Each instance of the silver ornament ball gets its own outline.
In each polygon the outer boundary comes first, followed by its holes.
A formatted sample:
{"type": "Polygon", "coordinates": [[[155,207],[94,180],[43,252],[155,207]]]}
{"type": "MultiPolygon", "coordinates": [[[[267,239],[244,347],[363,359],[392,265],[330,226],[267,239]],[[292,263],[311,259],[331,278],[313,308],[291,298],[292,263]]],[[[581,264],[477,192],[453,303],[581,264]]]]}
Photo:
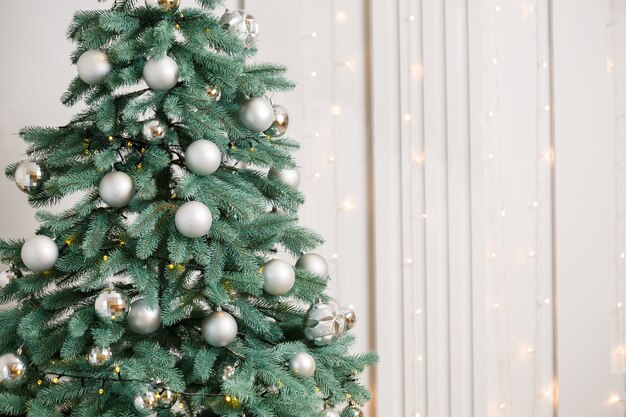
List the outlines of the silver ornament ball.
{"type": "Polygon", "coordinates": [[[1,272],[0,273],[0,289],[4,289],[14,281],[17,279],[17,273],[10,269],[6,269],[1,272]]]}
{"type": "Polygon", "coordinates": [[[355,406],[351,406],[348,410],[348,413],[349,417],[364,417],[364,415],[363,411],[359,408],[355,406]]]}
{"type": "Polygon", "coordinates": [[[50,175],[46,166],[42,163],[34,161],[25,161],[19,165],[15,172],[15,183],[20,190],[26,193],[36,193],[42,190],[45,182],[49,179],[50,175]]]}
{"type": "Polygon", "coordinates": [[[333,409],[326,409],[325,411],[324,409],[325,417],[340,417],[340,414],[336,411],[333,409]]]}
{"type": "Polygon", "coordinates": [[[175,224],[178,231],[184,236],[190,238],[199,238],[208,234],[212,224],[212,215],[208,207],[200,202],[190,201],[179,207],[175,216],[175,224]]]}
{"type": "Polygon", "coordinates": [[[232,365],[229,365],[224,368],[223,373],[222,379],[224,380],[228,380],[232,378],[235,374],[236,370],[236,366],[232,365]]]}
{"type": "Polygon", "coordinates": [[[328,278],[329,274],[329,267],[327,262],[324,257],[316,253],[307,253],[300,257],[296,263],[296,267],[303,269],[312,274],[324,278],[328,278]]]}
{"type": "Polygon", "coordinates": [[[16,388],[24,384],[27,380],[28,370],[26,360],[22,357],[13,353],[9,353],[0,357],[1,370],[0,381],[6,388],[16,388]]]}
{"type": "Polygon", "coordinates": [[[210,345],[216,347],[225,347],[237,338],[238,326],[236,321],[233,316],[226,312],[222,311],[217,311],[210,314],[202,323],[202,334],[205,341],[210,345]]]}
{"type": "Polygon", "coordinates": [[[99,187],[99,194],[101,199],[109,206],[115,208],[122,208],[127,206],[135,195],[135,189],[134,184],[130,176],[124,172],[114,171],[104,176],[100,182],[99,187]]]}
{"type": "Polygon", "coordinates": [[[23,262],[30,271],[37,272],[42,272],[47,271],[53,268],[57,261],[59,256],[59,250],[54,240],[46,236],[38,235],[26,240],[21,250],[21,257],[23,262]]]}
{"type": "Polygon", "coordinates": [[[167,132],[167,126],[160,121],[155,119],[144,122],[142,130],[142,134],[144,138],[147,142],[155,143],[159,143],[166,136],[167,132]]]}
{"type": "Polygon", "coordinates": [[[153,391],[148,391],[143,394],[136,397],[133,403],[137,411],[144,413],[144,416],[148,412],[154,411],[157,407],[157,400],[153,391]]]}
{"type": "Polygon", "coordinates": [[[154,308],[149,308],[145,301],[142,298],[132,303],[127,317],[127,321],[129,330],[136,334],[143,335],[148,335],[157,331],[160,327],[162,322],[161,319],[161,310],[158,305],[154,308]]]}
{"type": "Polygon", "coordinates": [[[82,54],[77,62],[77,68],[79,77],[86,83],[93,86],[100,85],[104,82],[105,78],[111,73],[112,67],[107,54],[98,50],[88,50],[82,54]]]}
{"type": "Polygon", "coordinates": [[[145,0],[146,7],[154,9],[159,9],[162,11],[170,11],[178,9],[180,5],[180,0],[145,0]]]}
{"type": "Polygon", "coordinates": [[[207,86],[206,88],[208,96],[216,101],[220,101],[222,96],[222,93],[220,88],[216,86],[207,86]]]}
{"type": "Polygon", "coordinates": [[[232,11],[226,10],[225,14],[221,17],[221,22],[229,32],[244,42],[246,48],[250,48],[254,46],[256,38],[260,32],[258,23],[254,17],[250,15],[244,10],[236,10],[232,11]]]}
{"type": "Polygon", "coordinates": [[[270,295],[279,296],[286,294],[292,289],[295,283],[295,272],[292,266],[288,263],[278,259],[267,262],[263,267],[264,285],[264,291],[270,295]]]}
{"type": "Polygon", "coordinates": [[[114,288],[110,288],[102,291],[97,298],[95,302],[95,308],[98,315],[104,322],[122,321],[126,318],[129,307],[129,299],[125,292],[114,288]]]}
{"type": "Polygon", "coordinates": [[[289,364],[289,368],[294,374],[306,377],[310,377],[314,376],[316,368],[316,362],[314,358],[309,354],[305,352],[300,352],[293,356],[289,364]]]}
{"type": "Polygon", "coordinates": [[[110,361],[112,357],[112,351],[108,348],[93,347],[90,351],[88,357],[88,363],[93,366],[98,367],[103,365],[110,361]]]}
{"type": "Polygon", "coordinates": [[[185,163],[189,170],[196,174],[206,176],[210,175],[217,171],[221,164],[222,160],[222,154],[218,147],[212,142],[208,140],[197,140],[188,147],[185,153],[185,163]]]}
{"type": "Polygon", "coordinates": [[[346,330],[346,325],[344,313],[336,301],[331,299],[326,303],[319,303],[312,306],[305,315],[305,325],[304,334],[306,338],[317,346],[324,346],[328,345],[342,337],[346,330]]]}
{"type": "Polygon", "coordinates": [[[156,381],[153,385],[152,390],[154,393],[157,408],[165,409],[170,408],[176,403],[178,399],[178,395],[172,391],[167,387],[160,381],[156,381]]]}
{"type": "Polygon", "coordinates": [[[160,59],[149,59],[145,64],[143,74],[144,79],[151,89],[157,91],[166,91],[172,89],[178,83],[179,77],[179,70],[178,65],[175,60],[168,56],[166,56],[160,59]]]}
{"type": "Polygon", "coordinates": [[[270,136],[274,138],[281,137],[285,135],[288,129],[289,125],[289,117],[288,110],[284,106],[278,105],[273,105],[274,115],[274,120],[271,126],[265,133],[270,136]]]}
{"type": "Polygon", "coordinates": [[[275,178],[279,180],[285,184],[295,189],[299,188],[301,181],[301,176],[299,171],[297,168],[291,169],[280,169],[271,168],[268,173],[268,177],[275,178]]]}
{"type": "Polygon", "coordinates": [[[274,110],[269,100],[263,97],[257,97],[249,100],[243,105],[240,111],[240,119],[244,126],[254,132],[263,132],[270,128],[274,120],[274,110]]]}

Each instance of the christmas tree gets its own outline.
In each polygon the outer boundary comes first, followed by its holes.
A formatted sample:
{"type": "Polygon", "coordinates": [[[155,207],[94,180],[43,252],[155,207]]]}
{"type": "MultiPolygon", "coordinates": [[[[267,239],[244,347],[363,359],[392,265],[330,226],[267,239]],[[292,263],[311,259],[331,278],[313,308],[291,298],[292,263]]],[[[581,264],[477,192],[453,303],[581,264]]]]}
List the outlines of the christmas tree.
{"type": "Polygon", "coordinates": [[[146,5],[129,0],[116,0],[110,10],[77,11],[67,35],[77,46],[72,60],[79,72],[61,101],[68,106],[83,100],[87,107],[66,125],[58,128],[28,127],[20,133],[28,146],[28,160],[8,166],[5,173],[27,194],[42,227],[26,241],[0,241],[0,259],[11,267],[0,274],[0,371],[0,415],[44,417],[56,416],[109,417],[149,415],[306,417],[319,416],[362,417],[359,407],[370,398],[367,389],[359,383],[359,373],[377,361],[374,353],[356,355],[348,352],[354,338],[347,332],[355,324],[355,313],[324,294],[329,276],[327,261],[312,251],[323,242],[317,234],[298,225],[298,210],[304,199],[298,188],[300,177],[292,154],[299,144],[287,138],[288,112],[265,97],[272,92],[290,90],[294,85],[284,77],[285,68],[271,64],[246,64],[255,52],[258,23],[242,10],[228,11],[220,18],[213,14],[220,0],[198,0],[199,8],[181,8],[178,0],[145,0],[146,5]],[[81,198],[71,209],[58,213],[44,210],[76,192],[81,198]],[[277,258],[283,252],[298,260],[295,264],[277,258]]]}

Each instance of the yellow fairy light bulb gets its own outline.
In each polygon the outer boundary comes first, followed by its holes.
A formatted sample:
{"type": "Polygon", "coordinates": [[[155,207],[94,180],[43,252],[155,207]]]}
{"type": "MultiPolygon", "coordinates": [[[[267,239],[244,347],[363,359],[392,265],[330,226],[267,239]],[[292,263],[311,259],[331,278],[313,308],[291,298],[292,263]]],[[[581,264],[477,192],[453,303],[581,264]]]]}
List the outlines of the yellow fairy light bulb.
{"type": "Polygon", "coordinates": [[[43,382],[40,378],[37,382],[38,385],[42,385],[43,383],[43,382]]]}
{"type": "Polygon", "coordinates": [[[168,267],[171,271],[172,270],[175,268],[174,264],[169,264],[168,267]]]}
{"type": "Polygon", "coordinates": [[[54,377],[52,382],[55,384],[58,384],[59,380],[59,379],[58,377],[54,377]]]}
{"type": "Polygon", "coordinates": [[[100,394],[98,395],[103,395],[104,393],[104,389],[100,388],[98,393],[100,394]]]}
{"type": "Polygon", "coordinates": [[[108,256],[106,255],[105,254],[102,258],[104,262],[108,261],[108,256]]]}

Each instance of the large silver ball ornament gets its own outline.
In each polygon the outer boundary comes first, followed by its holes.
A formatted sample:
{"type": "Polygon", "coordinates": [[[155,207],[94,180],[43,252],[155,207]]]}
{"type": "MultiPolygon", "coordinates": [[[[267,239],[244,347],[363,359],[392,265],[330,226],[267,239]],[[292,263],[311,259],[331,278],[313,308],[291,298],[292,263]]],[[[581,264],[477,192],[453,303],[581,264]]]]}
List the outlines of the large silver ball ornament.
{"type": "Polygon", "coordinates": [[[285,135],[288,129],[289,125],[289,117],[288,110],[284,106],[278,105],[273,105],[274,113],[274,120],[271,126],[265,133],[270,136],[274,138],[281,137],[285,135]]]}
{"type": "Polygon", "coordinates": [[[45,182],[50,176],[49,172],[46,166],[42,163],[34,161],[25,161],[20,164],[16,170],[15,175],[15,183],[20,190],[26,193],[36,193],[42,190],[45,182]]]}
{"type": "Polygon", "coordinates": [[[279,296],[288,293],[293,287],[295,283],[295,272],[292,266],[288,263],[278,259],[267,262],[263,267],[264,285],[264,291],[271,295],[279,296]]]}
{"type": "Polygon", "coordinates": [[[98,50],[88,50],[82,54],[77,62],[77,68],[79,77],[86,83],[93,86],[101,85],[112,70],[112,66],[106,53],[98,50]]]}
{"type": "Polygon", "coordinates": [[[233,316],[226,312],[222,311],[217,311],[210,314],[202,323],[202,334],[205,341],[210,345],[216,347],[222,347],[226,346],[236,339],[238,330],[238,326],[236,321],[233,316]]]}
{"type": "Polygon", "coordinates": [[[135,301],[131,304],[127,319],[128,328],[134,333],[141,335],[148,335],[157,331],[160,327],[162,322],[161,319],[161,310],[158,305],[153,309],[148,307],[143,298],[135,301]]]}
{"type": "Polygon", "coordinates": [[[340,414],[336,411],[333,409],[327,409],[323,411],[325,412],[324,413],[325,417],[340,417],[340,414]]]}
{"type": "Polygon", "coordinates": [[[225,14],[221,17],[221,22],[228,31],[244,42],[246,48],[250,48],[254,46],[255,40],[259,33],[259,25],[255,18],[247,13],[245,10],[238,10],[232,11],[226,10],[225,14]]]}
{"type": "Polygon", "coordinates": [[[274,120],[274,110],[272,105],[269,100],[263,97],[257,97],[249,100],[243,105],[240,111],[240,119],[244,126],[254,132],[263,132],[270,128],[274,120]]]}
{"type": "Polygon", "coordinates": [[[343,311],[336,301],[330,300],[326,303],[319,303],[312,306],[308,311],[305,317],[305,325],[304,334],[306,338],[317,346],[324,346],[328,345],[342,337],[346,330],[346,326],[345,317],[343,311]]]}
{"type": "Polygon", "coordinates": [[[156,9],[158,8],[162,11],[170,11],[178,9],[180,5],[180,0],[145,0],[146,7],[156,9]]]}
{"type": "Polygon", "coordinates": [[[12,353],[1,356],[0,358],[1,374],[0,376],[2,385],[8,388],[16,388],[24,384],[26,381],[28,371],[26,361],[23,357],[12,353]]]}
{"type": "Polygon", "coordinates": [[[280,169],[271,168],[268,173],[268,177],[275,178],[279,180],[285,184],[295,189],[299,188],[301,181],[301,176],[299,171],[297,168],[291,169],[280,169]]]}
{"type": "Polygon", "coordinates": [[[222,154],[218,147],[212,142],[208,140],[197,140],[188,147],[185,153],[185,165],[195,174],[206,176],[210,175],[217,171],[222,161],[222,154]]]}
{"type": "Polygon", "coordinates": [[[0,289],[4,289],[14,281],[17,279],[17,273],[10,269],[6,269],[0,272],[0,289]]]}
{"type": "Polygon", "coordinates": [[[175,216],[175,224],[178,231],[184,236],[190,238],[199,238],[208,234],[212,224],[212,215],[208,207],[201,203],[194,201],[190,201],[179,207],[175,216]]]}
{"type": "Polygon", "coordinates": [[[125,292],[114,288],[110,288],[102,291],[97,298],[95,302],[95,308],[98,315],[104,322],[121,321],[125,319],[129,308],[129,299],[125,292]]]}
{"type": "Polygon", "coordinates": [[[290,369],[294,374],[306,377],[310,377],[314,376],[316,368],[316,362],[314,358],[309,354],[305,352],[300,352],[293,356],[290,361],[289,366],[290,369]]]}
{"type": "Polygon", "coordinates": [[[115,208],[122,208],[127,206],[135,195],[135,189],[134,184],[130,176],[124,172],[114,171],[104,176],[100,182],[99,187],[99,194],[101,199],[109,206],[115,208]]]}
{"type": "Polygon", "coordinates": [[[88,362],[91,366],[98,367],[103,365],[110,361],[112,357],[112,352],[110,348],[93,347],[90,351],[88,357],[88,362]]]}
{"type": "Polygon", "coordinates": [[[142,130],[142,134],[144,138],[147,142],[154,143],[159,143],[166,136],[167,132],[167,126],[159,120],[153,119],[144,122],[142,130]]]}
{"type": "Polygon", "coordinates": [[[166,91],[172,89],[178,83],[179,77],[179,72],[178,65],[175,60],[168,56],[158,59],[149,59],[144,66],[143,75],[145,81],[152,90],[159,91],[166,91]]]}
{"type": "Polygon", "coordinates": [[[307,253],[300,257],[296,263],[296,267],[303,269],[312,274],[326,279],[329,275],[329,267],[327,262],[324,257],[316,253],[307,253]]]}
{"type": "Polygon", "coordinates": [[[37,272],[42,272],[47,271],[53,268],[57,261],[59,256],[59,250],[54,240],[46,236],[38,235],[26,240],[21,250],[21,257],[23,262],[30,271],[37,272]]]}
{"type": "Polygon", "coordinates": [[[133,403],[137,411],[141,412],[145,415],[149,412],[154,411],[157,407],[157,400],[153,391],[148,391],[143,394],[136,397],[133,403]]]}

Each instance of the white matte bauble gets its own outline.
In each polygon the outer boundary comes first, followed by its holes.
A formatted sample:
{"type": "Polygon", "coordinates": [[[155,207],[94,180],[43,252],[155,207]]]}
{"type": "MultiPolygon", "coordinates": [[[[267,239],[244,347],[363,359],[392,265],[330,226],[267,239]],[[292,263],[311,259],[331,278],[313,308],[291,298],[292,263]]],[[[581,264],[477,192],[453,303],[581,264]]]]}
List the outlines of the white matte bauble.
{"type": "Polygon", "coordinates": [[[125,292],[114,288],[109,288],[102,291],[96,299],[95,302],[95,309],[98,316],[105,322],[121,321],[125,319],[128,312],[129,304],[129,299],[125,292]]]}
{"type": "Polygon", "coordinates": [[[257,97],[249,100],[242,106],[240,113],[240,118],[243,125],[253,132],[264,132],[270,128],[274,121],[274,110],[272,105],[269,100],[263,97],[257,97]]]}
{"type": "Polygon", "coordinates": [[[291,169],[278,169],[272,168],[268,173],[268,177],[275,178],[279,180],[285,184],[295,189],[299,188],[301,181],[301,176],[299,171],[297,168],[291,169]]]}
{"type": "Polygon", "coordinates": [[[77,63],[78,76],[86,83],[93,86],[101,85],[112,70],[112,66],[106,53],[98,50],[88,50],[81,55],[77,63]]]}
{"type": "Polygon", "coordinates": [[[1,370],[0,381],[2,385],[8,388],[16,388],[24,384],[27,379],[27,367],[26,360],[22,357],[12,353],[1,356],[0,361],[1,370]]]}
{"type": "Polygon", "coordinates": [[[190,201],[179,207],[175,216],[175,224],[178,231],[184,236],[190,238],[199,238],[208,234],[212,224],[212,215],[208,207],[200,202],[190,201]]]}
{"type": "Polygon", "coordinates": [[[303,269],[312,274],[326,279],[329,275],[329,269],[328,264],[324,257],[316,253],[307,253],[300,257],[296,263],[296,267],[303,269]]]}
{"type": "Polygon", "coordinates": [[[144,335],[148,335],[157,331],[161,325],[161,310],[158,305],[153,309],[148,307],[143,298],[135,301],[131,304],[129,313],[127,317],[128,328],[135,334],[144,335]]]}
{"type": "Polygon", "coordinates": [[[271,295],[280,296],[289,292],[293,287],[295,283],[295,272],[292,266],[288,263],[278,259],[267,262],[263,267],[264,285],[264,291],[271,295]]]}
{"type": "Polygon", "coordinates": [[[325,411],[324,409],[325,417],[340,417],[340,414],[336,411],[332,409],[326,409],[325,411]]]}
{"type": "Polygon", "coordinates": [[[226,312],[222,311],[217,311],[210,314],[202,323],[202,334],[205,341],[210,345],[216,347],[225,347],[237,338],[238,326],[236,321],[233,316],[226,312]]]}
{"type": "Polygon", "coordinates": [[[246,48],[250,48],[254,46],[255,40],[259,33],[259,25],[255,18],[247,13],[245,10],[236,10],[232,11],[226,10],[221,19],[221,22],[229,32],[237,37],[244,42],[246,48]]]}
{"type": "Polygon", "coordinates": [[[166,136],[167,132],[167,126],[160,121],[155,119],[144,122],[142,130],[142,134],[144,138],[147,142],[154,143],[158,143],[166,136]]]}
{"type": "Polygon", "coordinates": [[[305,352],[300,352],[293,356],[289,364],[289,368],[294,374],[306,377],[310,377],[314,376],[316,368],[316,363],[314,358],[309,354],[305,352]]]}
{"type": "Polygon", "coordinates": [[[180,0],[145,0],[146,7],[156,9],[158,8],[162,11],[169,11],[176,10],[180,5],[180,0]]]}
{"type": "Polygon", "coordinates": [[[178,65],[175,60],[168,56],[166,56],[160,59],[149,59],[144,66],[143,75],[145,81],[152,90],[159,91],[166,91],[172,89],[178,83],[179,77],[179,72],[178,65]]]}
{"type": "Polygon", "coordinates": [[[130,176],[124,172],[114,171],[104,176],[100,182],[99,187],[99,194],[101,199],[109,206],[115,208],[122,208],[127,206],[135,195],[135,189],[134,184],[130,176]]]}
{"type": "Polygon", "coordinates": [[[53,268],[57,261],[59,256],[59,250],[54,240],[46,236],[38,235],[26,240],[21,250],[21,257],[23,262],[30,271],[37,272],[42,272],[47,271],[53,268]]]}
{"type": "Polygon", "coordinates": [[[5,288],[17,279],[17,273],[10,269],[6,269],[0,272],[0,290],[5,288]]]}
{"type": "Polygon", "coordinates": [[[221,164],[222,160],[222,154],[218,147],[212,142],[208,140],[197,140],[188,147],[185,153],[185,165],[195,174],[206,176],[210,175],[217,171],[221,164]]]}
{"type": "Polygon", "coordinates": [[[108,348],[93,347],[89,353],[88,358],[88,363],[94,367],[98,367],[103,365],[110,361],[112,357],[112,351],[108,348]]]}
{"type": "Polygon", "coordinates": [[[49,179],[50,175],[46,166],[42,163],[35,161],[23,161],[18,167],[15,172],[15,182],[18,188],[25,193],[36,193],[42,190],[44,183],[49,179]]]}
{"type": "Polygon", "coordinates": [[[284,136],[288,129],[289,125],[289,117],[288,110],[284,106],[278,105],[273,105],[274,113],[274,120],[271,127],[264,133],[274,138],[276,138],[284,136]]]}

